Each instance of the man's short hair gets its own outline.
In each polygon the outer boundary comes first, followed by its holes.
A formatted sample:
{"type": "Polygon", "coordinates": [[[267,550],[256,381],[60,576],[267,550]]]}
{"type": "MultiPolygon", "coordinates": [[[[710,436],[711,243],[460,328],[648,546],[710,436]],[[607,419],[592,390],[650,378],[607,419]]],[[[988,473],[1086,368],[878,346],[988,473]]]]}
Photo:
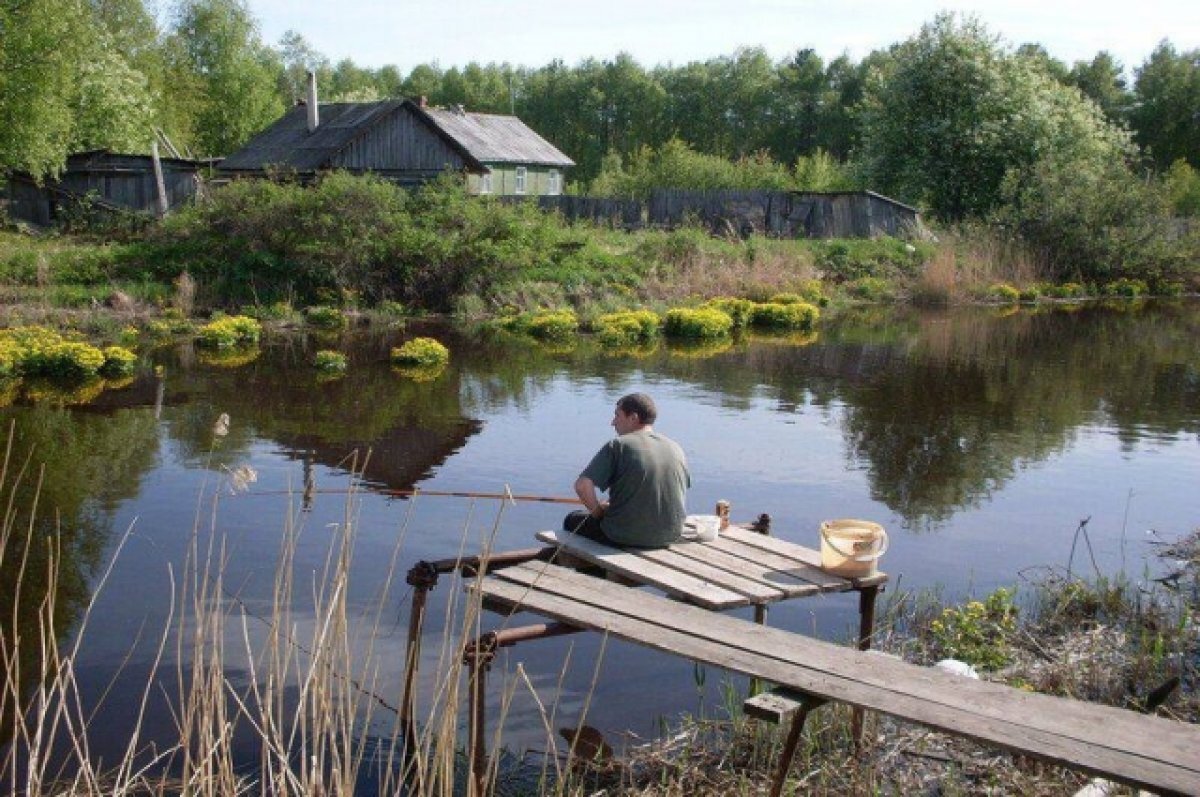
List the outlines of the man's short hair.
{"type": "Polygon", "coordinates": [[[642,393],[633,393],[622,397],[617,403],[617,408],[627,415],[636,414],[642,424],[647,425],[653,424],[657,417],[657,411],[655,403],[649,395],[642,393]]]}

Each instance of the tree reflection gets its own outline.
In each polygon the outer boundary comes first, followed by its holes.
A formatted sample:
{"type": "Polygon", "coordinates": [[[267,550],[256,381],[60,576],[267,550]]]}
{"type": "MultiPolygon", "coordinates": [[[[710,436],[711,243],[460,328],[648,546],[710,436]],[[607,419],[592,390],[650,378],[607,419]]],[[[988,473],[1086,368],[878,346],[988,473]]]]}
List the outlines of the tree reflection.
{"type": "MultiPolygon", "coordinates": [[[[39,640],[48,619],[60,643],[72,631],[90,597],[90,586],[111,538],[113,515],[119,502],[139,494],[142,477],[152,468],[157,456],[157,429],[153,413],[145,410],[111,413],[86,412],[42,404],[27,408],[8,408],[2,413],[11,430],[11,448],[1,495],[6,504],[5,539],[0,548],[0,611],[5,655],[0,663],[8,698],[27,695],[34,684],[47,673],[39,640]]],[[[15,706],[0,699],[4,714],[0,739],[9,739],[15,706]]]]}

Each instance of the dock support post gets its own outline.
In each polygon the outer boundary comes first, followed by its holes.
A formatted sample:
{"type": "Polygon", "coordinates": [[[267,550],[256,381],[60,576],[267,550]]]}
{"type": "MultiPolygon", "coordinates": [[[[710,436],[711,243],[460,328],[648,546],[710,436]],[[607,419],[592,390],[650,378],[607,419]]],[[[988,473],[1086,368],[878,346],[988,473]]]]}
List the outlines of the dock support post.
{"type": "Polygon", "coordinates": [[[780,797],[806,722],[807,717],[810,712],[824,704],[823,700],[806,696],[793,720],[779,761],[777,771],[769,797],[780,797]]]}
{"type": "Polygon", "coordinates": [[[469,669],[469,698],[470,712],[468,753],[470,757],[470,779],[467,792],[470,797],[484,797],[487,793],[488,753],[485,739],[486,727],[486,674],[493,662],[497,645],[495,634],[486,634],[466,646],[462,659],[469,669]]]}
{"type": "MultiPolygon", "coordinates": [[[[860,627],[858,650],[865,651],[870,649],[874,631],[875,606],[879,588],[878,584],[860,589],[859,593],[860,627]]],[[[864,710],[858,706],[852,710],[851,731],[853,742],[856,748],[862,746],[863,740],[864,710]]]]}
{"type": "Polygon", "coordinates": [[[413,590],[406,648],[406,657],[400,713],[401,728],[404,736],[405,749],[411,754],[414,750],[416,738],[416,732],[413,707],[415,682],[420,656],[420,640],[426,609],[428,594],[437,584],[439,572],[435,564],[425,561],[420,561],[409,570],[406,579],[413,590]]]}

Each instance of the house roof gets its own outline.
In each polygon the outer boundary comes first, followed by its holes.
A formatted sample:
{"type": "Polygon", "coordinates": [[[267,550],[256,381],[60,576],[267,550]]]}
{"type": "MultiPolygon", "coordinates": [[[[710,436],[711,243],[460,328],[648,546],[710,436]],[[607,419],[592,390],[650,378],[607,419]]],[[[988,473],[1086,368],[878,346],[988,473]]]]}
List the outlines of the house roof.
{"type": "Polygon", "coordinates": [[[472,113],[421,107],[407,99],[362,103],[321,103],[318,128],[310,134],[307,128],[307,111],[304,105],[294,106],[273,124],[255,136],[241,149],[224,160],[219,167],[223,170],[252,171],[275,165],[306,172],[328,167],[336,155],[389,114],[411,112],[459,153],[473,170],[482,171],[484,162],[510,162],[540,165],[570,166],[574,163],[515,117],[472,113]]]}
{"type": "Polygon", "coordinates": [[[455,109],[435,108],[419,108],[439,128],[479,160],[488,163],[522,163],[551,166],[567,167],[575,165],[572,160],[514,116],[467,112],[455,109]]]}

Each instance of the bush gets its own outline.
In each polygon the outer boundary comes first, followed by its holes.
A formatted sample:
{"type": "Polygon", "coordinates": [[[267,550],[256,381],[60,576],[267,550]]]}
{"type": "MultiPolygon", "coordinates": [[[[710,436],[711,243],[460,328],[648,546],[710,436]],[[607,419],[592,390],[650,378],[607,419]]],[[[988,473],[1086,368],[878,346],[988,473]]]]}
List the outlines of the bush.
{"type": "Polygon", "coordinates": [[[865,301],[884,302],[895,300],[895,293],[891,284],[886,280],[875,277],[862,277],[853,281],[846,286],[847,293],[853,298],[865,301]]]}
{"type": "Polygon", "coordinates": [[[322,306],[312,306],[305,309],[305,320],[307,324],[322,329],[345,329],[348,325],[348,321],[344,313],[338,307],[322,306]]]}
{"type": "MultiPolygon", "coordinates": [[[[96,375],[106,364],[106,352],[97,347],[81,341],[69,339],[57,332],[40,326],[29,326],[0,330],[0,376],[13,375],[59,377],[76,379],[96,375]]],[[[111,347],[114,351],[125,352],[117,358],[127,356],[136,360],[133,354],[117,347],[111,347]]]]}
{"type": "Polygon", "coordinates": [[[657,314],[649,310],[639,310],[610,313],[599,316],[594,323],[594,328],[601,342],[608,346],[632,345],[649,341],[657,336],[661,321],[657,314]]]}
{"type": "Polygon", "coordinates": [[[1013,600],[1016,590],[1000,588],[982,601],[970,601],[962,608],[945,608],[938,619],[931,621],[930,628],[940,656],[954,658],[988,669],[996,669],[1006,664],[1011,654],[1011,637],[1016,629],[1017,609],[1013,600]]]}
{"type": "Polygon", "coordinates": [[[1062,284],[1045,286],[1041,293],[1045,296],[1056,299],[1078,299],[1085,298],[1087,294],[1086,290],[1082,285],[1072,282],[1067,282],[1062,284]]]}
{"type": "Polygon", "coordinates": [[[247,346],[257,344],[261,336],[261,324],[254,319],[243,315],[218,318],[203,326],[198,333],[200,343],[205,346],[216,348],[228,348],[236,346],[247,346]]]}
{"type": "Polygon", "coordinates": [[[664,333],[671,337],[705,340],[724,338],[729,335],[734,326],[733,320],[727,313],[711,308],[674,308],[667,311],[664,323],[664,333]]]}
{"type": "Polygon", "coordinates": [[[1145,281],[1126,278],[1122,278],[1108,283],[1102,287],[1101,294],[1108,297],[1129,298],[1136,298],[1147,294],[1149,289],[1145,281]]]}
{"type": "Polygon", "coordinates": [[[751,324],[757,327],[794,330],[811,330],[815,325],[819,312],[815,306],[802,302],[788,304],[772,303],[759,304],[754,307],[751,318],[751,324]]]}
{"type": "Polygon", "coordinates": [[[1005,283],[999,283],[991,285],[987,290],[986,296],[989,300],[1009,304],[1016,303],[1020,298],[1020,292],[1014,287],[1005,283]]]}
{"type": "Polygon", "coordinates": [[[705,307],[717,310],[726,314],[732,319],[734,329],[741,329],[748,325],[756,303],[748,299],[729,297],[718,297],[707,301],[705,307]]]}
{"type": "Polygon", "coordinates": [[[103,349],[104,361],[98,372],[106,376],[119,376],[131,374],[135,369],[137,358],[136,354],[126,348],[119,346],[110,346],[103,349]]]}
{"type": "Polygon", "coordinates": [[[579,322],[575,313],[571,309],[522,314],[505,319],[501,324],[508,330],[530,335],[541,340],[560,341],[571,339],[578,332],[579,322]]]}
{"type": "Polygon", "coordinates": [[[819,281],[815,280],[807,280],[794,292],[787,292],[774,295],[767,300],[771,303],[790,304],[805,302],[822,308],[828,304],[828,298],[825,294],[819,281]]]}
{"type": "Polygon", "coordinates": [[[1019,301],[1029,303],[1035,302],[1040,298],[1041,292],[1037,286],[1030,286],[1019,290],[1019,301]]]}
{"type": "Polygon", "coordinates": [[[329,373],[337,373],[346,372],[348,365],[348,360],[345,354],[331,350],[318,350],[314,358],[314,366],[319,371],[329,373]]]}
{"type": "Polygon", "coordinates": [[[419,337],[408,341],[398,348],[393,348],[391,354],[391,362],[401,365],[430,367],[445,365],[449,360],[449,350],[437,340],[431,338],[419,337]]]}

